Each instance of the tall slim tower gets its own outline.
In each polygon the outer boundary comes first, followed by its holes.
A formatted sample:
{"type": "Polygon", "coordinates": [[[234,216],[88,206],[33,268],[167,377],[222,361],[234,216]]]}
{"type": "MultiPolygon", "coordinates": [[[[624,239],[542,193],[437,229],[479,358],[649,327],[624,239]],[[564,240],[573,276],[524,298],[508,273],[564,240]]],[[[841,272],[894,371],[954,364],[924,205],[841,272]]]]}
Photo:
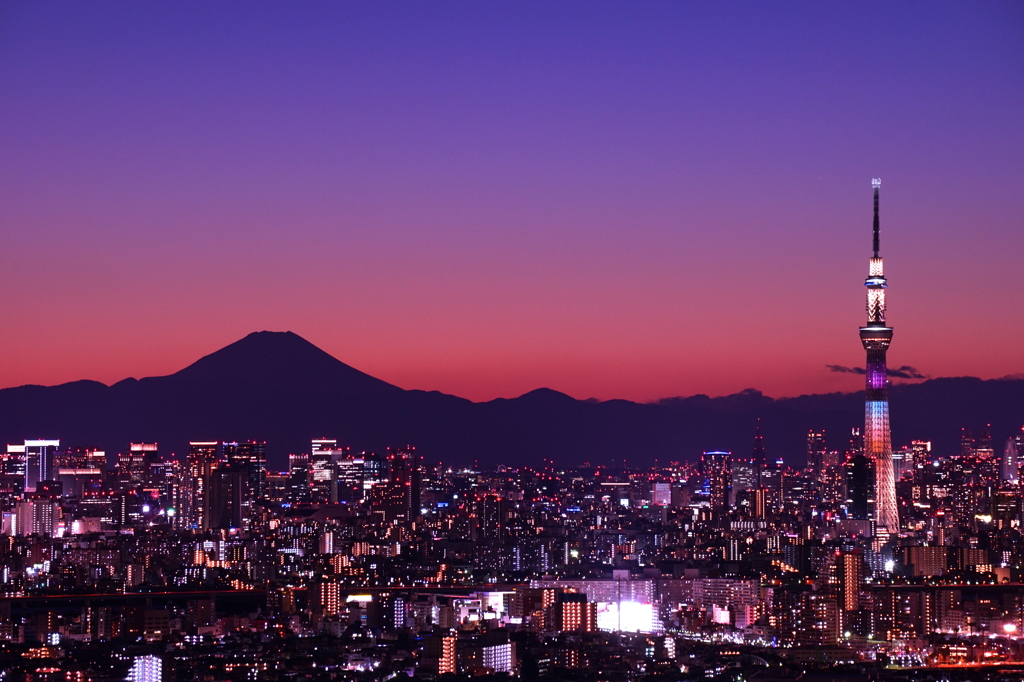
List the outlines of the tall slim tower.
{"type": "Polygon", "coordinates": [[[875,466],[875,518],[877,526],[891,535],[899,535],[899,526],[891,448],[887,379],[886,354],[894,331],[885,322],[885,296],[886,280],[883,270],[883,260],[879,254],[879,190],[881,182],[878,178],[872,180],[874,198],[873,255],[870,260],[869,275],[865,283],[867,287],[867,324],[859,329],[859,335],[867,354],[865,423],[864,438],[865,453],[875,466]]]}

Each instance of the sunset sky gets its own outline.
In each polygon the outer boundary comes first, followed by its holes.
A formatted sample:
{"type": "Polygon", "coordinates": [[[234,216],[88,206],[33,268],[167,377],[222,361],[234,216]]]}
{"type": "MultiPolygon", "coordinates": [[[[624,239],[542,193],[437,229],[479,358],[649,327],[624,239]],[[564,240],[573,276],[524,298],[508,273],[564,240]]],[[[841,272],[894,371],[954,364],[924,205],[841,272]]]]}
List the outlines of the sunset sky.
{"type": "Polygon", "coordinates": [[[543,385],[581,397],[645,399],[700,393],[722,396],[751,386],[773,396],[860,389],[862,376],[831,372],[825,365],[863,366],[857,327],[864,323],[864,284],[871,244],[871,177],[881,177],[882,241],[894,338],[888,361],[934,376],[999,377],[1024,371],[1024,4],[1017,2],[640,2],[0,2],[0,353],[0,386],[169,374],[255,330],[292,330],[359,370],[406,388],[439,390],[477,400],[511,397],[543,385]]]}

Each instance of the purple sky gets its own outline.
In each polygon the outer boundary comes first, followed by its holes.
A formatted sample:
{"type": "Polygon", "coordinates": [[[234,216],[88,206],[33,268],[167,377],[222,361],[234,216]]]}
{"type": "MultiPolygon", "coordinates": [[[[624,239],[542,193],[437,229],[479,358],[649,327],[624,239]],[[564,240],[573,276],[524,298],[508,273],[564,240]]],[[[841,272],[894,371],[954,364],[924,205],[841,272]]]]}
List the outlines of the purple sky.
{"type": "Polygon", "coordinates": [[[1020,2],[838,3],[512,3],[0,2],[0,280],[3,329],[0,386],[167,374],[255,329],[292,330],[359,369],[399,385],[487,399],[547,386],[581,397],[649,399],[673,395],[730,393],[751,386],[775,396],[861,388],[861,376],[829,372],[826,364],[863,365],[856,329],[864,321],[863,284],[870,252],[871,177],[882,176],[882,242],[895,335],[889,364],[914,366],[927,375],[996,377],[1024,371],[1024,7],[1020,2]]]}

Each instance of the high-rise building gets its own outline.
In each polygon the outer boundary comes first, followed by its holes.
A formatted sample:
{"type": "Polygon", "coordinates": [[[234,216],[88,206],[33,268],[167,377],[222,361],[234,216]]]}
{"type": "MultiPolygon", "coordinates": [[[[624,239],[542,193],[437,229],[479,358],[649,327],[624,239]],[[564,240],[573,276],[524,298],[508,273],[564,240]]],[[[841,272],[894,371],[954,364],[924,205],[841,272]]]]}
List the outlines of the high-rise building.
{"type": "Polygon", "coordinates": [[[312,441],[308,475],[310,498],[315,504],[333,504],[342,501],[352,501],[352,495],[345,495],[339,496],[339,473],[341,468],[345,468],[342,463],[351,459],[351,449],[346,447],[338,448],[336,439],[318,439],[312,441]]]}
{"type": "Polygon", "coordinates": [[[25,444],[8,444],[4,453],[0,454],[0,509],[11,509],[16,501],[22,498],[25,492],[26,478],[25,444]]]}
{"type": "Polygon", "coordinates": [[[41,481],[52,480],[55,473],[53,469],[53,460],[54,454],[60,444],[60,440],[26,440],[24,444],[26,477],[25,484],[25,492],[33,492],[41,481]]]}
{"type": "Polygon", "coordinates": [[[1006,481],[1014,485],[1018,484],[1019,480],[1019,454],[1014,437],[1009,437],[1006,442],[1000,467],[1000,476],[1001,480],[1006,481]]]}
{"type": "Polygon", "coordinates": [[[729,507],[731,480],[730,459],[731,453],[722,451],[709,451],[702,454],[702,470],[710,495],[710,502],[713,513],[718,514],[727,512],[729,507]]]}
{"type": "Polygon", "coordinates": [[[293,453],[288,455],[289,491],[289,499],[292,504],[303,504],[309,501],[310,489],[310,455],[305,453],[293,453]]]}
{"type": "Polygon", "coordinates": [[[931,441],[913,440],[911,447],[913,458],[911,464],[913,468],[921,467],[931,461],[931,455],[932,445],[931,441]]]}
{"type": "Polygon", "coordinates": [[[103,479],[106,468],[106,453],[95,448],[87,447],[74,447],[56,453],[54,460],[55,478],[62,483],[64,496],[80,498],[88,494],[99,494],[102,487],[103,479]]]}
{"type": "Polygon", "coordinates": [[[208,478],[204,502],[204,523],[203,530],[216,529],[233,529],[242,528],[245,523],[245,495],[248,484],[248,472],[240,468],[228,467],[220,467],[213,470],[208,478]]]}
{"type": "Polygon", "coordinates": [[[850,517],[859,520],[866,520],[869,514],[873,488],[872,463],[865,455],[863,437],[859,428],[852,429],[850,447],[847,453],[846,465],[847,471],[847,490],[846,503],[847,511],[850,517]]]}
{"type": "Polygon", "coordinates": [[[338,449],[337,446],[337,439],[332,439],[321,438],[311,440],[311,454],[315,455],[321,452],[332,452],[338,449]]]}
{"type": "Polygon", "coordinates": [[[863,623],[859,613],[863,607],[861,593],[865,580],[867,571],[862,550],[858,548],[850,551],[842,551],[837,558],[837,562],[839,586],[839,601],[842,630],[861,633],[863,623]]]}
{"type": "Polygon", "coordinates": [[[807,464],[806,468],[808,476],[817,482],[821,480],[825,467],[826,448],[825,439],[825,430],[808,430],[807,439],[807,464]]]}
{"type": "Polygon", "coordinates": [[[913,453],[912,449],[908,447],[893,450],[892,455],[894,474],[894,480],[898,481],[913,471],[913,453]]]}
{"type": "Polygon", "coordinates": [[[365,461],[362,456],[354,456],[348,452],[346,456],[335,461],[334,465],[337,490],[338,502],[357,503],[363,500],[365,491],[363,487],[364,471],[364,465],[365,461]]]}
{"type": "Polygon", "coordinates": [[[386,458],[376,453],[364,453],[363,480],[364,490],[368,491],[375,485],[389,479],[389,464],[386,458]]]}
{"type": "Polygon", "coordinates": [[[385,459],[390,471],[388,480],[373,484],[368,495],[372,511],[382,514],[386,523],[411,522],[420,516],[420,498],[421,474],[417,456],[414,448],[408,447],[401,449],[389,448],[385,459]]]}
{"type": "Polygon", "coordinates": [[[973,455],[975,447],[975,440],[971,429],[965,427],[961,429],[961,448],[960,457],[969,457],[973,455]]]}
{"type": "Polygon", "coordinates": [[[743,458],[733,458],[731,464],[729,503],[731,507],[735,507],[739,498],[746,492],[757,489],[760,484],[759,470],[753,459],[743,458]]]}
{"type": "Polygon", "coordinates": [[[975,442],[975,455],[984,458],[989,458],[993,456],[994,452],[991,433],[991,424],[987,424],[981,431],[975,442]]]}
{"type": "Polygon", "coordinates": [[[751,458],[760,470],[766,466],[766,453],[760,428],[760,420],[758,420],[755,435],[755,443],[751,458]]]}
{"type": "Polygon", "coordinates": [[[894,330],[886,324],[885,314],[886,310],[885,293],[887,281],[884,275],[883,260],[879,253],[879,197],[880,179],[873,179],[874,209],[873,232],[873,255],[870,260],[869,275],[865,282],[867,289],[867,324],[859,329],[860,338],[867,355],[866,373],[865,438],[865,454],[875,466],[875,517],[877,528],[893,536],[900,531],[891,451],[886,355],[894,330]]]}
{"type": "Polygon", "coordinates": [[[760,488],[763,493],[759,500],[755,500],[755,507],[761,510],[758,518],[763,518],[769,510],[777,510],[781,507],[782,495],[782,460],[778,458],[772,460],[767,457],[759,422],[755,436],[755,444],[751,459],[758,464],[759,470],[758,475],[760,488]],[[760,501],[760,508],[756,503],[760,501]]]}
{"type": "Polygon", "coordinates": [[[142,486],[147,480],[150,463],[156,460],[158,451],[158,443],[130,443],[129,450],[118,455],[117,469],[119,477],[127,484],[138,487],[142,486]]]}
{"type": "Polygon", "coordinates": [[[408,503],[407,520],[411,521],[419,517],[421,506],[421,483],[422,475],[418,455],[412,445],[404,448],[389,448],[387,452],[387,458],[390,474],[389,478],[393,482],[403,484],[408,490],[408,503]]]}
{"type": "Polygon", "coordinates": [[[222,460],[227,466],[244,471],[248,482],[248,492],[246,496],[247,502],[257,502],[262,501],[265,493],[266,461],[266,441],[244,441],[242,442],[225,442],[222,446],[222,460]]]}
{"type": "Polygon", "coordinates": [[[0,473],[7,475],[13,475],[22,477],[24,479],[26,475],[25,444],[8,444],[6,450],[0,463],[0,473]]]}
{"type": "Polygon", "coordinates": [[[181,514],[185,526],[201,529],[208,529],[207,492],[212,471],[217,467],[219,441],[191,441],[189,445],[189,452],[187,460],[187,470],[188,478],[183,487],[182,506],[181,514]]]}

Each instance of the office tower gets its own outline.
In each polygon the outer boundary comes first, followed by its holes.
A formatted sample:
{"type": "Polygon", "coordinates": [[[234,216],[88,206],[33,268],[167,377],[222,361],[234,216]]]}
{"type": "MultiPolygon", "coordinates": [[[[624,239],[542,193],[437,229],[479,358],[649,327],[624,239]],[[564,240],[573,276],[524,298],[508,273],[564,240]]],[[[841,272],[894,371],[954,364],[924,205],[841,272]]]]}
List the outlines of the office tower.
{"type": "Polygon", "coordinates": [[[826,446],[825,445],[825,434],[824,430],[816,431],[812,429],[808,432],[807,439],[807,475],[815,481],[820,482],[825,469],[826,446]]]}
{"type": "Polygon", "coordinates": [[[364,453],[363,457],[364,461],[363,477],[364,490],[367,491],[378,483],[388,480],[389,474],[389,467],[386,457],[373,453],[364,453]]]}
{"type": "Polygon", "coordinates": [[[847,512],[851,518],[861,520],[868,519],[871,502],[873,498],[873,480],[872,463],[865,454],[863,437],[860,428],[852,428],[851,433],[851,439],[846,459],[847,477],[847,493],[846,502],[847,512]]]}
{"type": "Polygon", "coordinates": [[[991,433],[991,424],[987,424],[981,431],[975,442],[975,455],[983,457],[991,457],[994,452],[991,433]]]}
{"type": "Polygon", "coordinates": [[[339,449],[335,439],[317,439],[312,441],[311,453],[309,463],[310,494],[312,501],[316,504],[333,504],[339,502],[338,489],[338,464],[350,456],[350,449],[346,448],[339,449]]]}
{"type": "Polygon", "coordinates": [[[25,444],[8,444],[6,450],[0,463],[0,473],[5,475],[20,476],[23,480],[23,485],[26,474],[25,444]]]}
{"type": "Polygon", "coordinates": [[[847,498],[847,470],[844,459],[837,450],[828,450],[824,453],[823,470],[819,483],[821,499],[826,507],[834,510],[844,505],[847,498]]]}
{"type": "Polygon", "coordinates": [[[189,443],[189,452],[186,463],[188,479],[183,487],[182,514],[185,526],[200,529],[209,528],[206,514],[207,490],[212,471],[218,467],[219,441],[194,441],[189,443]]]}
{"type": "MultiPolygon", "coordinates": [[[[413,447],[399,449],[389,448],[383,461],[388,469],[388,480],[371,484],[368,495],[372,510],[383,515],[386,523],[405,522],[415,521],[420,516],[420,497],[421,475],[418,457],[413,447]]],[[[367,474],[366,464],[374,460],[366,456],[364,463],[364,478],[367,474]]]]}
{"type": "Polygon", "coordinates": [[[753,459],[734,458],[731,463],[729,503],[731,507],[735,507],[738,501],[745,492],[757,489],[760,484],[759,470],[753,459]]]}
{"type": "Polygon", "coordinates": [[[320,504],[337,502],[336,480],[334,466],[335,460],[344,453],[338,449],[337,440],[321,438],[312,440],[311,445],[311,453],[309,457],[308,472],[311,499],[315,503],[320,504]]]}
{"type": "Polygon", "coordinates": [[[485,538],[499,541],[503,541],[508,538],[509,502],[505,498],[489,493],[476,501],[475,506],[475,514],[480,534],[485,538]]]}
{"type": "Polygon", "coordinates": [[[758,420],[755,433],[755,443],[751,456],[747,458],[737,458],[732,461],[730,480],[731,488],[729,499],[730,506],[736,506],[740,500],[744,498],[744,493],[756,490],[762,486],[762,474],[765,467],[765,450],[763,444],[763,439],[760,429],[760,420],[758,420]]]}
{"type": "Polygon", "coordinates": [[[268,471],[266,475],[266,485],[265,498],[267,501],[276,505],[289,502],[292,498],[291,497],[290,485],[291,479],[289,472],[285,471],[268,471]]]}
{"type": "Polygon", "coordinates": [[[408,512],[407,519],[411,521],[419,517],[421,506],[420,506],[422,475],[418,456],[414,447],[408,446],[400,449],[388,448],[387,459],[390,474],[389,478],[393,482],[400,483],[408,488],[408,512]]]}
{"type": "Polygon", "coordinates": [[[66,468],[73,469],[87,469],[91,468],[106,469],[106,457],[105,452],[92,448],[79,446],[58,451],[54,454],[53,465],[56,469],[66,468]]]}
{"type": "Polygon", "coordinates": [[[410,508],[410,488],[401,482],[393,481],[384,481],[373,486],[369,491],[368,497],[371,513],[380,515],[384,524],[389,525],[397,523],[403,523],[409,520],[410,508]]]}
{"type": "Polygon", "coordinates": [[[782,500],[782,472],[781,459],[768,459],[759,422],[755,434],[755,444],[752,456],[753,461],[759,464],[759,485],[763,492],[760,498],[755,499],[755,511],[760,509],[760,518],[764,518],[769,510],[776,510],[780,508],[782,500]]]}
{"type": "Polygon", "coordinates": [[[127,452],[119,453],[117,467],[119,478],[127,484],[140,487],[146,483],[150,464],[156,459],[159,444],[153,443],[131,443],[127,452]]]}
{"type": "Polygon", "coordinates": [[[313,439],[311,443],[311,454],[315,456],[319,453],[324,452],[330,453],[338,449],[336,439],[313,439]]]}
{"type": "Polygon", "coordinates": [[[755,433],[755,442],[751,458],[752,460],[759,469],[763,469],[766,464],[766,453],[763,442],[763,437],[760,428],[760,420],[758,420],[755,433]]]}
{"type": "Polygon", "coordinates": [[[915,469],[924,465],[931,461],[931,455],[932,445],[931,441],[914,440],[911,445],[912,455],[912,465],[915,469]]]}
{"type": "Polygon", "coordinates": [[[666,507],[671,505],[671,483],[667,482],[654,482],[651,486],[650,500],[652,505],[666,507]]]}
{"type": "Polygon", "coordinates": [[[25,464],[25,492],[35,491],[39,483],[43,481],[51,480],[55,474],[53,470],[53,456],[60,443],[60,440],[26,440],[24,444],[25,464]]]}
{"type": "Polygon", "coordinates": [[[22,498],[25,491],[26,479],[25,444],[8,444],[4,453],[0,453],[0,509],[6,510],[12,509],[16,501],[22,498]]]}
{"type": "Polygon", "coordinates": [[[886,355],[894,330],[887,325],[885,317],[886,308],[885,295],[887,281],[884,275],[883,260],[879,253],[879,197],[880,179],[873,179],[874,209],[873,232],[873,255],[870,260],[869,275],[865,282],[867,289],[867,324],[858,331],[867,356],[866,372],[865,439],[865,454],[875,467],[875,518],[877,527],[894,536],[900,532],[891,452],[886,355]]]}
{"type": "Polygon", "coordinates": [[[702,454],[702,473],[705,479],[710,495],[710,501],[713,514],[727,513],[729,504],[731,482],[730,459],[730,453],[722,451],[709,451],[702,454]]]}
{"type": "Polygon", "coordinates": [[[289,501],[296,505],[303,504],[309,502],[310,486],[310,455],[305,453],[298,453],[288,455],[289,491],[289,501]]]}
{"type": "Polygon", "coordinates": [[[160,508],[166,510],[170,508],[177,510],[182,498],[181,487],[184,479],[181,463],[153,452],[148,461],[142,492],[147,499],[154,500],[150,504],[156,503],[160,508]]]}
{"type": "Polygon", "coordinates": [[[1000,467],[1000,477],[1002,481],[1006,481],[1016,486],[1019,481],[1019,452],[1017,449],[1015,439],[1011,436],[1006,442],[1000,467]]]}
{"type": "Polygon", "coordinates": [[[243,527],[245,520],[245,499],[248,486],[248,472],[240,468],[227,466],[213,469],[208,478],[208,485],[205,498],[204,523],[203,530],[214,529],[237,529],[243,527]]]}
{"type": "Polygon", "coordinates": [[[972,430],[965,427],[961,429],[961,450],[960,455],[963,457],[969,457],[973,455],[975,447],[975,442],[972,430]]]}
{"type": "Polygon", "coordinates": [[[347,452],[345,457],[338,459],[334,463],[338,502],[357,503],[362,501],[364,497],[364,491],[363,484],[365,459],[361,456],[355,456],[347,452]]]}
{"type": "Polygon", "coordinates": [[[103,479],[106,468],[106,453],[95,448],[81,447],[75,447],[56,453],[54,459],[55,478],[62,483],[64,496],[80,498],[88,494],[98,494],[102,487],[103,479]]]}
{"type": "Polygon", "coordinates": [[[221,459],[228,467],[245,471],[248,484],[248,493],[246,497],[248,502],[258,502],[263,500],[265,490],[266,464],[266,441],[245,441],[241,442],[223,442],[221,459]]]}
{"type": "Polygon", "coordinates": [[[909,473],[913,472],[913,451],[909,448],[905,447],[901,449],[893,450],[892,455],[894,475],[894,480],[899,480],[909,473]]]}

